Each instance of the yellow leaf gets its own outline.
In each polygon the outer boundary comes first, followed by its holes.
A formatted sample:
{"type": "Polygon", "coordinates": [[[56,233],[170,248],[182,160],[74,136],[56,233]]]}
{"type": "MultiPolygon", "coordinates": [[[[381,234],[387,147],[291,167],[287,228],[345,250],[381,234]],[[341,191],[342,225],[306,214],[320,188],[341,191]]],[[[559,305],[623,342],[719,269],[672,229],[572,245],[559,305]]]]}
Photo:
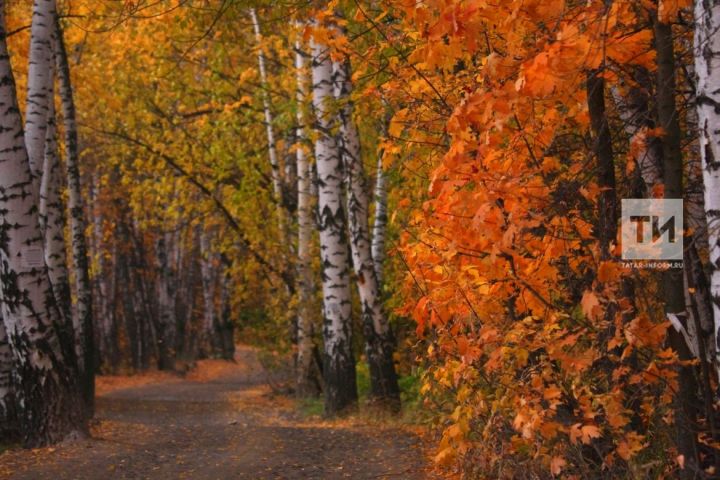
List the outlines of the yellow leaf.
{"type": "Polygon", "coordinates": [[[405,117],[407,113],[408,109],[401,109],[394,115],[392,119],[388,128],[388,132],[390,136],[394,137],[398,137],[402,133],[404,126],[405,117]]]}

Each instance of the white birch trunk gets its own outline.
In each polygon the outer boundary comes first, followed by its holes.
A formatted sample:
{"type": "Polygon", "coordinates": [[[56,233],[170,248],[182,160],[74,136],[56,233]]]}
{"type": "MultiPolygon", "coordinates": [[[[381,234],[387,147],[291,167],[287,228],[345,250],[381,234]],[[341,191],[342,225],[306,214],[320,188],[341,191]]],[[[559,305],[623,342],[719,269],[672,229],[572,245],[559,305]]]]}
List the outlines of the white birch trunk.
{"type": "Polygon", "coordinates": [[[258,51],[258,64],[262,93],[264,115],[268,145],[268,151],[271,168],[271,177],[272,181],[274,198],[277,203],[278,220],[281,232],[285,232],[285,223],[283,201],[283,193],[281,171],[276,146],[273,124],[273,117],[270,105],[270,100],[264,53],[262,47],[263,41],[258,19],[255,8],[249,10],[253,25],[258,51]]]}
{"type": "Polygon", "coordinates": [[[311,43],[312,55],[312,81],[313,103],[316,116],[317,139],[315,143],[315,154],[318,178],[318,198],[320,245],[322,266],[324,363],[325,408],[327,414],[333,415],[349,407],[357,401],[355,362],[352,350],[351,308],[346,221],[342,198],[343,175],[339,149],[332,131],[335,125],[331,105],[333,98],[332,64],[327,47],[314,41],[311,43]]]}
{"type": "Polygon", "coordinates": [[[381,152],[377,162],[375,187],[374,191],[375,203],[375,215],[373,225],[371,252],[375,267],[375,271],[379,286],[383,284],[384,276],[384,262],[386,254],[385,245],[386,241],[387,221],[387,193],[386,178],[383,167],[383,156],[381,152]]]}
{"type": "Polygon", "coordinates": [[[349,60],[333,63],[335,96],[340,103],[340,143],[347,187],[347,207],[353,265],[357,279],[356,283],[359,292],[367,358],[369,363],[371,380],[371,394],[376,400],[399,402],[399,390],[393,360],[394,342],[384,310],[371,249],[369,226],[369,191],[362,161],[359,134],[353,119],[353,105],[350,96],[352,90],[349,60]]]}
{"type": "Polygon", "coordinates": [[[31,38],[29,54],[29,59],[25,129],[25,141],[31,172],[35,184],[36,192],[39,187],[44,159],[47,123],[50,112],[50,104],[52,100],[53,76],[53,46],[56,34],[55,28],[57,14],[55,0],[34,0],[31,27],[31,38]]]}
{"type": "MultiPolygon", "coordinates": [[[[39,220],[44,236],[44,247],[45,261],[56,302],[65,322],[73,324],[73,332],[82,331],[81,326],[73,323],[71,311],[71,296],[67,265],[67,259],[64,232],[65,222],[61,192],[60,163],[57,148],[55,114],[52,103],[49,110],[48,123],[46,130],[47,137],[40,189],[39,220]]],[[[75,335],[75,348],[80,371],[84,371],[82,352],[83,348],[79,335],[75,335]]]]}
{"type": "MultiPolygon", "coordinates": [[[[693,334],[703,343],[695,348],[699,356],[704,353],[704,359],[712,365],[716,354],[712,301],[709,289],[709,279],[698,252],[708,250],[708,238],[707,219],[705,215],[705,205],[703,179],[703,168],[698,142],[692,142],[688,147],[690,152],[685,156],[687,165],[686,170],[687,179],[685,183],[685,222],[692,231],[692,244],[685,247],[685,265],[684,278],[686,302],[689,317],[688,328],[698,333],[693,334]]],[[[692,93],[687,100],[689,105],[695,104],[694,88],[695,74],[694,61],[685,65],[688,78],[683,78],[692,93]]],[[[698,125],[697,109],[693,108],[686,108],[686,130],[695,131],[698,125]]],[[[692,52],[691,42],[684,37],[679,40],[684,48],[692,52]]]]}
{"type": "Polygon", "coordinates": [[[297,79],[297,135],[296,158],[298,185],[298,281],[299,297],[297,341],[298,346],[296,388],[299,397],[314,395],[318,393],[317,385],[313,380],[313,297],[314,286],[311,261],[311,248],[313,226],[312,209],[312,201],[310,165],[304,149],[304,143],[306,139],[304,127],[306,121],[303,109],[307,98],[307,80],[306,65],[300,41],[295,41],[295,63],[297,79]]]}
{"type": "MultiPolygon", "coordinates": [[[[78,138],[75,107],[68,59],[62,31],[56,14],[54,18],[55,39],[55,56],[64,135],[65,157],[68,198],[68,209],[70,225],[73,270],[76,298],[75,318],[74,322],[76,339],[82,346],[82,364],[91,367],[81,371],[83,396],[88,407],[92,410],[95,395],[94,376],[94,322],[92,306],[92,289],[90,277],[86,235],[86,221],[82,194],[79,164],[78,138]]],[[[108,317],[102,321],[112,322],[112,318],[108,317]]]]}
{"type": "Polygon", "coordinates": [[[694,12],[696,24],[694,42],[695,71],[697,80],[696,97],[700,151],[703,169],[705,209],[707,219],[711,269],[710,290],[713,305],[715,358],[716,366],[720,364],[720,183],[720,34],[720,3],[714,0],[696,0],[694,12]]]}
{"type": "Polygon", "coordinates": [[[43,243],[37,211],[35,189],[30,171],[9,57],[5,40],[4,5],[0,2],[0,229],[4,241],[0,248],[0,289],[2,300],[2,315],[15,361],[16,396],[22,408],[19,414],[20,427],[26,445],[35,446],[58,442],[73,432],[85,432],[86,426],[77,379],[77,367],[73,348],[72,333],[61,328],[60,314],[56,306],[44,260],[43,243]]]}

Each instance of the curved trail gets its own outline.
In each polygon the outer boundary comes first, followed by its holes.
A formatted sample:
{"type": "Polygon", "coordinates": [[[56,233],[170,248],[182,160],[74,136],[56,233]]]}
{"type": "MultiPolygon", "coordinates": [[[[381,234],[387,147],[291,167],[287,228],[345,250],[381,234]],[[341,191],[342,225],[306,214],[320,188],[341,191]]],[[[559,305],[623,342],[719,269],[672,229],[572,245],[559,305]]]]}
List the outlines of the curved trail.
{"type": "Polygon", "coordinates": [[[251,348],[239,347],[236,364],[225,362],[209,362],[211,369],[206,378],[184,378],[166,377],[155,383],[111,390],[97,397],[97,424],[94,428],[92,439],[36,450],[12,450],[0,455],[0,478],[19,479],[249,479],[428,479],[423,469],[419,439],[410,433],[377,425],[363,425],[352,421],[330,422],[304,420],[294,412],[290,400],[270,397],[264,374],[251,348]]]}

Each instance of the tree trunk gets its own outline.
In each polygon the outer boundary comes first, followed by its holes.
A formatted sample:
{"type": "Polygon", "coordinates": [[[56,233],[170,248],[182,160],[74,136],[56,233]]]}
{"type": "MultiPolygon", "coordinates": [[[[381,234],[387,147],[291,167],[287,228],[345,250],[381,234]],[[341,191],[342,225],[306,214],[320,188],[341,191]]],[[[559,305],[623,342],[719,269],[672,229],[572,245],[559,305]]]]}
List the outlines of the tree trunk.
{"type": "Polygon", "coordinates": [[[158,368],[162,370],[173,370],[175,361],[176,318],[175,313],[175,287],[174,274],[170,265],[168,252],[169,248],[167,234],[160,234],[156,242],[157,278],[158,326],[158,349],[159,353],[158,368]]]}
{"type": "Polygon", "coordinates": [[[143,367],[142,358],[141,343],[138,337],[139,333],[139,327],[141,319],[137,317],[135,305],[135,295],[131,288],[134,288],[133,281],[128,262],[115,262],[115,266],[119,269],[119,276],[122,282],[127,287],[122,289],[122,315],[123,323],[129,346],[130,364],[134,371],[140,371],[143,367]]]}
{"type": "Polygon", "coordinates": [[[295,63],[297,79],[297,135],[296,158],[298,185],[298,266],[299,300],[297,328],[298,345],[296,379],[296,394],[300,397],[316,396],[320,391],[316,378],[318,373],[313,367],[314,329],[313,323],[314,313],[313,305],[314,285],[311,261],[311,248],[313,224],[312,211],[312,199],[310,171],[310,165],[304,149],[306,137],[304,127],[306,121],[304,111],[307,94],[307,81],[306,64],[299,39],[295,44],[295,63]]]}
{"type": "MultiPolygon", "coordinates": [[[[674,47],[671,27],[654,18],[657,70],[657,96],[658,124],[664,131],[662,138],[664,185],[664,198],[669,199],[681,199],[683,195],[683,163],[679,121],[676,106],[674,47]]],[[[698,466],[695,424],[695,408],[693,404],[697,390],[694,372],[692,366],[679,366],[679,389],[675,397],[676,409],[675,421],[676,439],[679,452],[684,456],[685,466],[682,478],[695,478],[698,466]]],[[[663,292],[665,300],[665,309],[667,317],[677,319],[682,325],[681,329],[671,328],[668,335],[670,345],[682,360],[690,360],[692,356],[681,332],[687,329],[687,318],[685,304],[683,271],[679,269],[667,269],[663,274],[663,292]]]]}
{"type": "Polygon", "coordinates": [[[50,112],[50,104],[53,98],[53,46],[55,42],[56,32],[55,28],[57,14],[55,0],[34,0],[32,13],[31,34],[27,87],[27,96],[25,126],[25,144],[36,193],[39,189],[44,159],[47,125],[50,112]]]}
{"type": "Polygon", "coordinates": [[[386,254],[385,248],[387,225],[387,193],[386,178],[383,166],[383,155],[381,152],[377,159],[376,178],[374,191],[375,205],[375,214],[373,226],[372,237],[371,252],[375,267],[375,271],[379,286],[383,285],[384,275],[384,262],[386,254]]]}
{"type": "Polygon", "coordinates": [[[346,221],[342,198],[343,171],[338,146],[332,132],[334,126],[333,113],[329,105],[333,98],[332,64],[327,47],[312,40],[312,80],[313,102],[317,118],[316,126],[318,133],[315,145],[315,154],[318,176],[318,199],[320,244],[322,269],[324,356],[323,363],[325,406],[326,415],[334,415],[340,413],[357,403],[357,394],[355,362],[352,347],[352,326],[346,221]]]}
{"type": "MultiPolygon", "coordinates": [[[[143,238],[139,232],[136,219],[130,217],[127,221],[127,237],[132,243],[128,245],[130,262],[129,269],[132,279],[133,307],[136,324],[138,360],[142,370],[149,368],[151,358],[155,358],[159,367],[163,363],[165,351],[160,350],[165,347],[162,341],[163,328],[158,288],[152,288],[152,280],[157,278],[159,272],[155,271],[155,277],[149,278],[149,273],[152,267],[148,262],[143,238]]],[[[173,367],[168,365],[168,369],[173,367]]]]}
{"type": "Polygon", "coordinates": [[[45,263],[33,183],[24,142],[13,77],[7,49],[4,21],[4,5],[0,4],[0,190],[0,235],[3,240],[0,253],[0,291],[2,295],[2,315],[15,362],[16,390],[17,404],[22,406],[19,416],[19,423],[25,444],[32,447],[58,442],[74,432],[84,433],[87,429],[77,378],[77,369],[71,330],[61,328],[60,314],[55,303],[45,263]]]}
{"type": "Polygon", "coordinates": [[[232,277],[230,271],[229,265],[223,265],[224,272],[223,279],[221,286],[220,301],[220,307],[219,336],[221,343],[221,348],[222,358],[226,360],[233,360],[235,353],[234,324],[232,314],[231,293],[232,277]]]}
{"type": "Polygon", "coordinates": [[[68,60],[62,31],[56,14],[54,20],[57,74],[63,124],[68,198],[68,208],[70,225],[74,280],[76,292],[76,301],[75,316],[76,334],[82,345],[82,364],[88,367],[81,373],[82,377],[81,381],[84,399],[91,412],[94,404],[95,386],[95,369],[97,365],[94,342],[94,322],[92,306],[93,302],[86,237],[86,221],[82,194],[79,164],[78,138],[75,107],[68,60]]]}
{"type": "Polygon", "coordinates": [[[217,256],[212,250],[210,234],[204,228],[200,233],[200,254],[201,273],[203,296],[203,318],[200,348],[201,355],[207,358],[215,357],[220,349],[220,347],[217,336],[218,328],[218,323],[216,317],[216,305],[215,301],[216,297],[217,275],[217,256]]]}
{"type": "Polygon", "coordinates": [[[612,243],[616,241],[617,231],[617,201],[615,187],[615,181],[614,162],[611,137],[605,109],[605,80],[600,76],[598,71],[589,72],[586,86],[588,97],[588,108],[594,139],[594,148],[597,160],[597,172],[598,186],[603,189],[600,194],[597,238],[600,240],[601,259],[608,259],[611,255],[610,249],[612,243]]]}
{"type": "Polygon", "coordinates": [[[285,233],[286,228],[283,201],[283,192],[282,185],[281,170],[277,153],[273,125],[273,118],[271,109],[264,53],[262,49],[263,42],[258,19],[255,8],[250,8],[250,14],[258,47],[258,66],[260,77],[262,93],[264,114],[268,147],[268,151],[271,168],[271,177],[272,181],[274,198],[276,202],[279,226],[281,232],[285,233]]]}
{"type": "Polygon", "coordinates": [[[707,0],[696,0],[694,13],[695,17],[694,53],[696,81],[696,105],[698,117],[698,130],[703,173],[705,208],[708,227],[708,237],[711,269],[710,290],[713,311],[714,327],[713,343],[715,347],[715,359],[716,369],[720,364],[720,231],[718,223],[720,219],[720,132],[719,128],[720,122],[720,37],[717,32],[720,27],[720,5],[717,1],[707,0]]]}
{"type": "Polygon", "coordinates": [[[199,254],[197,247],[199,241],[201,226],[198,226],[188,231],[189,242],[185,243],[180,234],[176,249],[177,255],[175,261],[177,276],[177,301],[176,305],[177,331],[177,358],[186,363],[192,362],[196,357],[194,346],[194,340],[195,334],[192,323],[194,317],[196,302],[196,283],[198,276],[202,280],[202,274],[196,275],[197,258],[199,254]]]}
{"type": "MultiPolygon", "coordinates": [[[[59,309],[65,323],[72,323],[71,294],[67,266],[67,259],[64,232],[65,223],[64,210],[61,194],[60,164],[57,149],[55,114],[52,103],[49,110],[48,124],[46,130],[47,138],[45,156],[40,187],[39,219],[44,238],[44,255],[54,296],[59,309]]],[[[84,371],[82,352],[82,346],[76,334],[75,339],[75,349],[80,371],[84,371]]],[[[77,331],[77,325],[73,325],[73,331],[77,331]]]]}
{"type": "Polygon", "coordinates": [[[2,317],[2,313],[0,310],[0,442],[9,441],[16,435],[15,414],[15,406],[12,388],[12,383],[13,361],[11,348],[8,339],[2,317]]]}
{"type": "Polygon", "coordinates": [[[369,198],[368,187],[361,156],[360,139],[356,126],[352,117],[353,109],[351,94],[350,67],[349,60],[345,58],[345,62],[334,62],[335,97],[340,101],[340,144],[345,172],[345,179],[347,186],[347,206],[353,266],[356,274],[361,306],[362,321],[365,339],[365,350],[369,365],[371,386],[370,393],[373,400],[396,410],[400,407],[400,394],[393,359],[394,347],[394,339],[383,307],[379,284],[371,252],[369,225],[369,198]]]}

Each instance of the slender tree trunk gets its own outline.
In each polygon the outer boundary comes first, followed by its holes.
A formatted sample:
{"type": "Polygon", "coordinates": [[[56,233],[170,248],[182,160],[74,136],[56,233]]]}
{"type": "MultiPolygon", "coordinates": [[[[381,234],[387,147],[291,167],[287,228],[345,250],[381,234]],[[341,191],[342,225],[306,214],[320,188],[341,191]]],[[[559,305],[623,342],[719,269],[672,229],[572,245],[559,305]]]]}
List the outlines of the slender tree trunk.
{"type": "MultiPolygon", "coordinates": [[[[284,185],[283,189],[284,195],[284,199],[283,204],[289,217],[295,214],[297,209],[298,168],[297,163],[297,154],[292,147],[298,144],[297,133],[297,129],[291,129],[285,138],[284,161],[284,185]]],[[[290,225],[293,222],[289,221],[290,225]]]]}
{"type": "Polygon", "coordinates": [[[178,320],[177,337],[176,343],[177,347],[177,358],[185,362],[191,362],[195,356],[190,340],[194,333],[192,329],[192,322],[195,305],[195,288],[196,276],[193,270],[197,255],[196,246],[200,232],[200,226],[189,230],[189,243],[185,243],[180,235],[175,248],[177,253],[175,261],[177,276],[177,291],[176,316],[178,320]]]}
{"type": "Polygon", "coordinates": [[[357,403],[357,395],[355,361],[352,348],[352,327],[348,256],[348,246],[346,234],[346,221],[342,198],[343,171],[338,146],[333,134],[334,123],[330,103],[333,99],[332,63],[327,47],[312,40],[312,80],[313,102],[317,118],[316,125],[318,135],[315,144],[315,154],[318,176],[318,199],[320,243],[322,268],[324,356],[323,365],[325,403],[326,415],[336,415],[357,403]]]}
{"type": "MultiPolygon", "coordinates": [[[[257,15],[256,10],[252,7],[249,11],[253,25],[258,49],[258,68],[260,75],[266,131],[268,144],[268,151],[271,168],[271,175],[273,187],[273,196],[276,203],[276,209],[281,246],[286,254],[287,258],[291,258],[293,253],[293,247],[288,220],[289,204],[289,189],[286,193],[284,188],[281,167],[277,151],[271,106],[268,79],[263,48],[263,40],[257,15]]],[[[287,261],[288,268],[284,272],[286,278],[287,294],[291,297],[294,293],[294,270],[292,263],[287,261]]],[[[289,319],[289,337],[292,343],[297,343],[297,316],[290,314],[289,319]]],[[[290,179],[286,177],[286,181],[290,179]]]]}
{"type": "Polygon", "coordinates": [[[318,372],[313,369],[313,352],[314,342],[313,309],[314,285],[311,261],[311,247],[313,226],[310,166],[304,147],[306,137],[304,127],[306,121],[303,109],[307,98],[307,78],[305,58],[301,50],[302,46],[299,40],[295,42],[295,63],[297,79],[297,138],[296,159],[298,183],[298,266],[299,296],[297,344],[298,348],[297,359],[296,392],[299,397],[316,396],[319,392],[319,386],[315,378],[318,372]]]}
{"type": "Polygon", "coordinates": [[[86,234],[87,223],[84,210],[79,163],[78,138],[75,107],[69,65],[62,31],[56,14],[54,20],[57,74],[63,124],[68,198],[68,207],[70,224],[73,271],[76,292],[76,333],[82,346],[82,364],[88,367],[81,372],[83,395],[86,403],[92,412],[94,403],[95,389],[95,370],[97,363],[95,356],[94,334],[93,330],[94,322],[92,306],[92,287],[90,278],[86,234]]]}
{"type": "Polygon", "coordinates": [[[168,234],[161,234],[156,241],[157,271],[158,332],[158,348],[159,352],[158,367],[162,370],[173,370],[175,358],[176,321],[175,310],[175,288],[174,275],[169,260],[168,234]]]}
{"type": "Polygon", "coordinates": [[[137,337],[138,333],[138,324],[139,320],[136,316],[134,304],[135,300],[135,296],[132,290],[133,282],[128,262],[122,262],[114,261],[113,264],[118,271],[118,275],[122,284],[127,287],[121,290],[122,312],[122,320],[129,347],[129,362],[135,372],[142,369],[141,358],[141,352],[138,351],[139,342],[137,337]]]}
{"type": "Polygon", "coordinates": [[[0,236],[3,240],[0,250],[0,290],[2,298],[2,315],[15,361],[16,390],[17,404],[22,406],[19,413],[20,428],[26,445],[37,446],[57,442],[74,432],[84,433],[87,429],[77,379],[77,367],[73,347],[72,332],[61,327],[60,314],[55,303],[44,259],[42,239],[35,200],[33,181],[30,171],[7,46],[4,22],[4,2],[0,2],[0,193],[0,236]]]}
{"type": "MultiPolygon", "coordinates": [[[[152,267],[148,261],[143,237],[139,229],[135,218],[130,217],[127,221],[127,238],[132,242],[130,252],[130,272],[134,286],[132,287],[134,316],[136,320],[137,348],[141,369],[148,369],[152,358],[156,360],[159,368],[171,369],[172,365],[165,367],[166,363],[172,363],[168,360],[167,351],[163,350],[167,344],[172,346],[173,342],[163,342],[164,327],[161,307],[160,294],[156,283],[154,289],[152,281],[157,279],[158,270],[156,265],[153,278],[148,278],[152,267]]],[[[168,306],[170,302],[164,302],[163,305],[168,306]]],[[[173,312],[169,307],[166,311],[173,312]]]]}
{"type": "Polygon", "coordinates": [[[216,306],[215,301],[216,297],[217,275],[217,257],[212,250],[210,234],[203,229],[200,233],[200,254],[201,273],[203,296],[203,318],[201,339],[201,352],[206,357],[214,357],[220,349],[217,337],[218,323],[216,317],[216,306]]]}
{"type": "MultiPolygon", "coordinates": [[[[104,258],[98,266],[98,275],[103,275],[107,277],[101,281],[102,291],[107,296],[104,302],[104,307],[99,311],[107,313],[94,317],[100,326],[101,333],[95,336],[98,340],[97,346],[103,345],[104,366],[106,370],[116,374],[120,358],[119,333],[119,319],[116,306],[120,299],[118,295],[117,288],[119,284],[119,270],[116,266],[116,261],[107,262],[104,258]]],[[[110,250],[110,257],[117,260],[117,243],[113,241],[110,250]]],[[[100,366],[100,358],[96,358],[96,364],[100,366]]]]}
{"type": "Polygon", "coordinates": [[[30,168],[36,192],[39,188],[44,160],[47,124],[50,113],[50,104],[53,98],[53,46],[55,42],[56,32],[55,28],[57,14],[55,0],[34,0],[32,14],[27,90],[27,97],[25,127],[25,140],[30,168]]]}
{"type": "Polygon", "coordinates": [[[383,166],[383,156],[381,152],[378,158],[377,162],[375,188],[374,187],[375,213],[372,235],[371,253],[375,267],[375,271],[379,286],[383,285],[384,275],[384,262],[386,254],[385,245],[386,241],[387,221],[387,193],[386,178],[383,166]]]}
{"type": "Polygon", "coordinates": [[[696,0],[694,12],[695,21],[694,51],[696,82],[696,102],[700,150],[703,172],[705,208],[708,227],[708,236],[711,272],[710,285],[714,324],[713,343],[715,347],[715,360],[716,368],[720,367],[720,148],[720,36],[718,32],[720,28],[720,3],[712,0],[696,0]]]}
{"type": "Polygon", "coordinates": [[[234,325],[232,313],[231,292],[232,278],[230,269],[226,262],[223,262],[223,280],[221,285],[220,300],[220,320],[219,324],[222,358],[226,360],[233,360],[235,352],[234,325]]]}
{"type": "MultiPolygon", "coordinates": [[[[683,199],[683,165],[680,128],[676,103],[674,47],[671,26],[663,23],[654,18],[657,70],[657,96],[658,124],[664,131],[662,138],[664,185],[664,198],[669,199],[683,199]]],[[[678,450],[684,456],[685,464],[683,478],[695,478],[698,466],[695,423],[695,408],[693,404],[697,389],[693,368],[689,366],[679,366],[679,388],[675,400],[676,406],[675,425],[678,450]]],[[[679,269],[667,269],[663,274],[663,290],[666,314],[670,318],[674,318],[682,324],[682,329],[670,328],[668,336],[670,345],[677,353],[681,360],[690,360],[692,357],[681,331],[687,329],[687,317],[685,305],[683,271],[679,269]]]]}
{"type": "MultiPolygon", "coordinates": [[[[71,300],[71,294],[67,266],[67,259],[64,232],[65,223],[64,210],[61,193],[60,163],[57,150],[56,130],[54,109],[51,103],[49,110],[48,124],[46,130],[47,138],[45,156],[40,187],[39,222],[44,235],[44,255],[54,296],[65,323],[72,323],[71,300]]],[[[80,371],[84,371],[82,352],[82,346],[76,334],[75,339],[75,348],[80,371]]],[[[73,325],[73,331],[77,331],[77,325],[73,325]]]]}
{"type": "Polygon", "coordinates": [[[362,161],[359,135],[352,116],[353,110],[351,96],[350,65],[348,59],[341,63],[334,62],[335,97],[340,101],[340,144],[347,187],[347,208],[349,224],[352,261],[356,274],[361,305],[362,321],[365,339],[365,349],[370,371],[371,389],[370,393],[375,401],[386,404],[393,409],[399,409],[400,397],[393,357],[394,349],[394,339],[384,310],[371,249],[369,226],[369,191],[362,161]]]}
{"type": "Polygon", "coordinates": [[[281,232],[285,232],[286,228],[283,201],[283,193],[281,173],[281,168],[277,154],[273,123],[273,117],[270,104],[270,100],[264,53],[262,48],[263,41],[258,19],[255,8],[251,8],[249,12],[252,20],[258,51],[258,66],[262,90],[263,106],[268,146],[268,151],[271,168],[271,177],[272,181],[274,198],[277,203],[278,220],[281,232]]]}
{"type": "Polygon", "coordinates": [[[598,237],[600,244],[602,258],[607,259],[611,257],[610,244],[616,241],[617,231],[617,201],[615,187],[615,181],[614,162],[611,137],[605,109],[605,82],[597,70],[589,73],[587,81],[588,107],[594,139],[594,145],[597,161],[597,172],[598,184],[603,190],[600,195],[599,202],[598,237]]]}

